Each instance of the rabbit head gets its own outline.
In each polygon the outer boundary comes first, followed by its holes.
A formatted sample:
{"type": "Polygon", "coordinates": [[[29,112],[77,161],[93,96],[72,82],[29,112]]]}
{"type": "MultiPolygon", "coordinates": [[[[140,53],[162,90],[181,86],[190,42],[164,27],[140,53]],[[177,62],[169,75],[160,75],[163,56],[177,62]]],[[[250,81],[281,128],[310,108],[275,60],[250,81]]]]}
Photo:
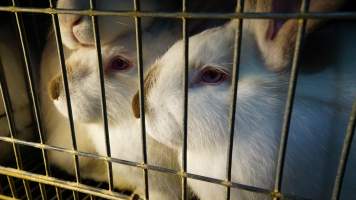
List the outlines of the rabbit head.
{"type": "MultiPolygon", "coordinates": [[[[296,40],[296,35],[298,26],[297,24],[297,20],[293,19],[275,19],[271,20],[261,19],[256,20],[251,20],[251,29],[254,33],[261,52],[265,59],[266,64],[271,70],[280,71],[288,67],[293,51],[294,44],[296,40]]],[[[294,13],[299,12],[301,4],[300,0],[285,1],[281,0],[250,0],[246,1],[245,10],[247,12],[263,12],[286,13],[294,13]]],[[[329,12],[338,9],[345,0],[330,1],[316,0],[311,0],[308,11],[313,12],[329,12]]],[[[319,20],[307,20],[306,32],[310,32],[317,28],[323,21],[319,20]]]]}
{"type": "MultiPolygon", "coordinates": [[[[234,20],[227,25],[205,31],[189,38],[188,77],[188,112],[187,125],[188,143],[187,168],[188,172],[221,179],[226,178],[226,170],[227,150],[229,138],[229,112],[232,104],[233,50],[236,27],[234,20]]],[[[260,47],[256,38],[250,31],[249,27],[244,27],[242,34],[239,68],[238,88],[237,92],[233,165],[232,163],[233,180],[246,184],[266,188],[273,188],[275,168],[275,162],[282,124],[289,74],[285,72],[275,72],[266,66],[265,55],[260,53],[260,47]]],[[[312,199],[326,199],[319,197],[324,195],[326,187],[319,186],[324,182],[320,178],[330,173],[332,166],[329,158],[333,157],[330,152],[325,151],[328,138],[335,140],[334,129],[342,127],[333,119],[344,119],[345,112],[335,108],[334,103],[343,103],[340,99],[332,99],[341,96],[338,92],[349,90],[345,87],[342,91],[338,86],[353,86],[351,77],[354,73],[352,61],[350,42],[345,39],[343,43],[338,45],[337,52],[344,47],[348,48],[337,57],[340,62],[333,61],[331,66],[323,63],[314,64],[339,68],[317,74],[300,74],[293,109],[293,119],[291,125],[287,161],[285,173],[286,180],[290,181],[288,187],[303,194],[313,195],[312,199]],[[329,129],[324,126],[328,120],[332,120],[333,128],[329,129]],[[292,179],[302,180],[300,184],[295,184],[292,179]],[[322,103],[320,99],[325,100],[329,97],[328,103],[322,103]],[[345,71],[341,68],[347,68],[353,72],[345,71]],[[323,171],[325,165],[329,169],[323,171]],[[312,178],[315,182],[308,183],[312,178]]],[[[145,76],[145,113],[147,129],[147,133],[160,142],[180,150],[183,142],[183,73],[185,68],[184,57],[184,43],[179,41],[154,63],[145,76]]],[[[215,193],[203,187],[191,184],[191,186],[201,199],[218,199],[209,197],[215,193]]],[[[140,117],[137,93],[132,102],[133,111],[136,117],[140,117]]],[[[346,35],[339,35],[339,39],[344,39],[346,35]]],[[[331,29],[333,33],[339,29],[331,29]]],[[[354,38],[347,35],[348,40],[354,38]]],[[[219,196],[225,195],[224,190],[219,196]]],[[[255,198],[239,198],[243,199],[257,199],[255,198]]]]}
{"type": "MultiPolygon", "coordinates": [[[[207,30],[199,34],[189,38],[189,63],[188,96],[188,133],[205,135],[201,139],[206,141],[196,140],[189,141],[193,147],[203,143],[206,144],[224,144],[229,134],[219,135],[221,133],[228,133],[228,116],[231,99],[231,90],[233,49],[235,34],[234,21],[224,26],[207,30]]],[[[155,62],[146,75],[145,80],[145,108],[148,133],[162,143],[177,147],[181,146],[182,138],[183,106],[183,98],[184,46],[182,40],[175,44],[159,59],[155,62]]],[[[265,68],[263,59],[259,59],[257,46],[252,42],[247,45],[242,42],[242,55],[239,85],[239,101],[246,104],[245,112],[251,113],[247,115],[252,117],[252,112],[257,105],[252,105],[251,100],[258,99],[274,102],[276,98],[273,93],[268,94],[271,90],[275,90],[274,81],[279,78],[274,77],[274,73],[270,72],[265,68]],[[265,76],[255,76],[260,73],[267,75],[265,76]]],[[[132,103],[134,114],[139,118],[138,99],[137,93],[132,103]]],[[[246,34],[244,37],[250,40],[253,40],[251,35],[246,34]]]]}
{"type": "MultiPolygon", "coordinates": [[[[82,48],[73,52],[66,61],[70,95],[74,120],[85,123],[92,123],[101,120],[101,90],[97,54],[95,48],[82,48]]],[[[104,75],[108,115],[109,122],[121,123],[120,117],[124,118],[130,110],[130,98],[134,93],[137,86],[136,79],[135,55],[134,51],[125,49],[121,45],[113,44],[105,46],[101,49],[104,75]]],[[[52,80],[48,87],[50,97],[59,111],[67,117],[67,113],[65,93],[62,83],[63,82],[61,74],[57,74],[52,80]]]]}
{"type": "MultiPolygon", "coordinates": [[[[62,38],[63,43],[70,49],[75,49],[81,46],[94,46],[95,42],[94,39],[92,21],[90,16],[70,14],[59,14],[59,20],[62,38]]],[[[98,22],[101,44],[106,44],[113,41],[114,39],[118,37],[134,31],[134,21],[132,17],[103,16],[98,16],[98,22]]],[[[104,1],[97,1],[96,9],[101,10],[111,10],[128,11],[133,10],[133,1],[129,0],[106,0],[104,1]]],[[[63,9],[89,9],[89,0],[59,0],[56,7],[63,9]]],[[[156,8],[158,4],[151,1],[142,1],[142,8],[150,10],[156,8]]],[[[151,20],[144,20],[141,26],[145,27],[150,24],[151,20]]]]}

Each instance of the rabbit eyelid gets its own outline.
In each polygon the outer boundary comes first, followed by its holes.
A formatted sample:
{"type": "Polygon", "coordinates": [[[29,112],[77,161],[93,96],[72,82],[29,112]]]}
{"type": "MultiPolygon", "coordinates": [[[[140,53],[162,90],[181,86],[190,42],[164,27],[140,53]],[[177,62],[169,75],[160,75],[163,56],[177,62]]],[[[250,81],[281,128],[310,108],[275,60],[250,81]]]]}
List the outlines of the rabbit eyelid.
{"type": "Polygon", "coordinates": [[[213,64],[206,64],[193,74],[192,85],[218,85],[229,79],[230,75],[229,70],[222,66],[213,64]]]}
{"type": "Polygon", "coordinates": [[[229,68],[223,64],[207,64],[203,65],[200,69],[200,71],[202,71],[208,69],[215,69],[222,72],[222,73],[226,73],[228,75],[230,72],[229,68]]]}

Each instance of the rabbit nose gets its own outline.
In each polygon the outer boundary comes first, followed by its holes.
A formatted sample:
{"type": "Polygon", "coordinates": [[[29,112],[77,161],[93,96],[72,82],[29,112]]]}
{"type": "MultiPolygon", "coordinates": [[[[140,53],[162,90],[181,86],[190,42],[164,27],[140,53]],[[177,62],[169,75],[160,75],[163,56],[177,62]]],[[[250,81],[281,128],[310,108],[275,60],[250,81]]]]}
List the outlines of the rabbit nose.
{"type": "Polygon", "coordinates": [[[136,118],[140,118],[140,113],[139,98],[139,93],[137,92],[134,96],[132,102],[132,108],[134,115],[136,118]]]}
{"type": "Polygon", "coordinates": [[[52,79],[49,85],[48,91],[49,95],[52,100],[58,100],[59,96],[60,98],[61,90],[61,77],[59,76],[55,77],[57,78],[52,79]]]}

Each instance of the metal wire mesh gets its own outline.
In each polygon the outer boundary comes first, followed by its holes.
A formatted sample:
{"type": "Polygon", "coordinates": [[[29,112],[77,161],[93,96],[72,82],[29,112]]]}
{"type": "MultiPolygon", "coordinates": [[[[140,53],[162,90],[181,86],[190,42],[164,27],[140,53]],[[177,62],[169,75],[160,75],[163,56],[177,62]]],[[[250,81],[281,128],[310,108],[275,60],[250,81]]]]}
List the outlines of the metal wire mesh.
{"type": "MultiPolygon", "coordinates": [[[[14,137],[16,133],[8,91],[0,59],[0,72],[2,97],[4,101],[10,132],[10,137],[0,136],[0,141],[12,144],[16,162],[16,169],[0,166],[0,172],[2,176],[0,182],[0,198],[5,199],[20,198],[37,199],[36,195],[42,199],[92,199],[96,198],[119,199],[129,199],[129,196],[114,191],[112,163],[117,163],[141,169],[144,171],[145,185],[145,198],[149,200],[148,170],[152,170],[179,176],[182,180],[182,199],[188,199],[187,184],[187,178],[213,183],[227,187],[226,199],[230,199],[230,189],[235,188],[269,195],[274,199],[305,199],[301,197],[281,193],[282,176],[290,122],[297,79],[301,43],[305,29],[307,19],[356,19],[356,12],[332,12],[324,13],[308,12],[309,1],[303,0],[299,13],[257,13],[243,12],[244,0],[238,0],[236,12],[232,13],[195,13],[187,11],[187,2],[182,0],[182,12],[152,12],[140,11],[140,0],[134,0],[134,11],[110,11],[96,10],[94,1],[90,0],[90,9],[86,10],[66,9],[56,9],[53,1],[49,0],[49,8],[18,7],[16,0],[12,0],[12,6],[0,6],[0,12],[13,13],[16,19],[17,27],[21,44],[31,96],[31,102],[34,112],[36,125],[40,140],[36,142],[23,141],[14,137]],[[243,19],[298,19],[298,30],[292,65],[288,94],[277,164],[274,190],[272,191],[231,181],[232,152],[235,124],[235,118],[239,68],[243,19]],[[187,136],[188,132],[187,125],[189,119],[188,112],[188,68],[189,46],[188,25],[190,19],[238,19],[238,27],[236,32],[234,46],[233,94],[230,117],[230,139],[228,155],[226,180],[219,179],[187,173],[187,136]],[[184,62],[185,66],[184,79],[184,89],[183,124],[184,136],[182,160],[182,171],[147,164],[147,155],[144,101],[141,19],[146,17],[177,18],[182,19],[182,36],[184,43],[184,62]],[[139,85],[140,109],[143,151],[143,163],[111,158],[109,131],[107,115],[106,100],[100,39],[97,16],[119,16],[134,17],[135,25],[139,85]],[[107,155],[104,156],[78,151],[76,141],[67,74],[58,18],[58,14],[74,14],[91,16],[99,67],[102,109],[107,155]],[[21,13],[37,13],[51,15],[63,80],[64,89],[66,98],[73,149],[66,149],[45,144],[41,121],[37,92],[34,86],[33,68],[29,56],[29,48],[21,17],[21,13]],[[88,185],[81,181],[78,156],[106,161],[108,168],[108,190],[88,185]],[[72,155],[75,166],[75,182],[65,181],[51,176],[46,155],[46,150],[52,150],[72,155]],[[41,175],[36,167],[30,172],[22,169],[23,161],[17,147],[21,145],[41,149],[45,175],[41,175]]],[[[339,199],[342,182],[353,135],[355,131],[356,103],[352,111],[335,182],[332,199],[339,199]]]]}

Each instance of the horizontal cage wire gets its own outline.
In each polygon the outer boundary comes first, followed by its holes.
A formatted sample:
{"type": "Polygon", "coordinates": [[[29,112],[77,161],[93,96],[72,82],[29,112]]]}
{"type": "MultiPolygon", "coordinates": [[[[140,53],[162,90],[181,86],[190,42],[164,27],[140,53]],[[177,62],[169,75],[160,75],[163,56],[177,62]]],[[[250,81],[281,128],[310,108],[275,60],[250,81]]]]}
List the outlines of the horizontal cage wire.
{"type": "Polygon", "coordinates": [[[181,12],[167,12],[129,11],[113,11],[91,10],[64,9],[46,8],[28,8],[20,7],[4,6],[0,6],[0,11],[7,12],[39,13],[46,14],[72,14],[92,16],[116,16],[141,17],[139,18],[148,17],[173,18],[200,19],[198,18],[229,19],[237,18],[244,19],[356,19],[356,12],[330,12],[320,13],[316,12],[298,13],[262,13],[264,12],[254,13],[247,12],[241,13],[203,13],[181,12]]]}
{"type": "MultiPolygon", "coordinates": [[[[182,0],[182,10],[178,12],[155,12],[141,11],[140,0],[133,0],[134,10],[125,11],[103,10],[96,9],[95,0],[90,0],[90,9],[64,9],[56,8],[55,1],[49,0],[49,8],[25,7],[19,6],[16,0],[12,0],[12,6],[0,6],[0,12],[14,15],[25,68],[30,100],[34,117],[34,125],[39,138],[38,142],[28,141],[16,138],[16,128],[11,101],[0,55],[0,67],[1,91],[11,136],[0,136],[0,142],[11,144],[16,163],[15,167],[0,166],[0,199],[137,199],[141,198],[150,199],[149,171],[160,172],[180,177],[182,185],[182,199],[189,200],[188,180],[198,180],[226,187],[226,196],[221,199],[231,199],[231,189],[235,189],[268,195],[273,199],[309,199],[304,197],[282,192],[283,173],[287,143],[293,108],[295,92],[297,86],[299,61],[302,42],[306,29],[307,19],[356,19],[356,12],[309,12],[309,0],[302,0],[299,11],[294,13],[260,13],[244,12],[244,0],[238,0],[236,12],[230,13],[203,13],[189,12],[187,8],[187,0],[182,0]],[[291,67],[286,104],[284,110],[282,129],[280,135],[274,189],[266,189],[232,181],[232,172],[233,142],[235,131],[240,124],[235,125],[236,111],[238,103],[237,99],[239,72],[243,19],[298,19],[298,27],[291,67]],[[188,128],[189,88],[189,34],[188,27],[191,19],[237,19],[238,25],[235,32],[233,50],[232,94],[229,117],[229,142],[227,158],[226,180],[189,173],[187,169],[188,128]],[[182,153],[181,157],[182,169],[176,170],[154,165],[148,163],[145,112],[145,94],[142,43],[142,19],[149,17],[166,18],[175,18],[180,20],[182,32],[182,40],[184,45],[183,104],[182,110],[183,134],[182,153]],[[135,37],[138,72],[137,76],[139,101],[140,125],[142,148],[142,162],[135,162],[112,157],[110,144],[109,125],[104,77],[103,54],[99,26],[98,16],[109,16],[130,17],[135,20],[135,37]],[[103,122],[106,152],[105,156],[78,150],[68,77],[68,67],[66,63],[58,14],[70,14],[91,16],[99,76],[101,111],[103,122]],[[70,126],[72,149],[58,147],[44,143],[45,135],[41,118],[38,94],[34,69],[34,64],[31,60],[30,47],[26,29],[23,22],[24,14],[44,14],[51,17],[64,90],[67,104],[68,122],[70,126]],[[118,164],[142,170],[144,179],[144,197],[133,196],[128,192],[115,190],[114,183],[113,164],[118,164]],[[55,177],[50,169],[46,151],[62,152],[72,156],[74,165],[74,180],[67,180],[55,177]],[[105,161],[108,174],[106,183],[85,180],[81,178],[79,157],[91,158],[96,160],[105,161]],[[41,152],[39,158],[23,157],[29,149],[25,148],[31,148],[41,152]]],[[[340,199],[341,190],[353,138],[355,132],[356,100],[349,117],[348,125],[340,157],[332,195],[333,200],[340,199]]]]}

